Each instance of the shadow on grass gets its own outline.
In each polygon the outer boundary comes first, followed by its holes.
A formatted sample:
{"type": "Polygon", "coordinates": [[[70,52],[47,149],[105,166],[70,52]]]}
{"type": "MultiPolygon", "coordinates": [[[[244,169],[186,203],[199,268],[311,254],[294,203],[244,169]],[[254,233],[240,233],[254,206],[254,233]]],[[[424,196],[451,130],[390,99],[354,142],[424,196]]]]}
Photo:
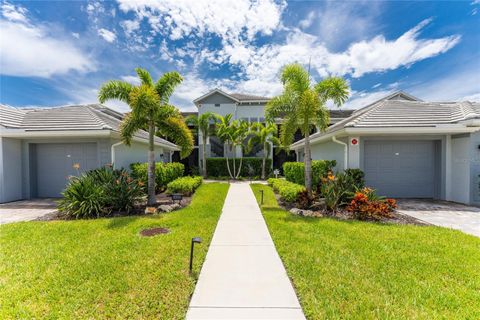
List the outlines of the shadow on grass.
{"type": "Polygon", "coordinates": [[[106,227],[109,229],[114,229],[123,228],[135,222],[140,219],[145,219],[158,220],[162,218],[164,216],[161,214],[156,214],[152,215],[135,215],[120,217],[114,217],[110,218],[106,227]]]}

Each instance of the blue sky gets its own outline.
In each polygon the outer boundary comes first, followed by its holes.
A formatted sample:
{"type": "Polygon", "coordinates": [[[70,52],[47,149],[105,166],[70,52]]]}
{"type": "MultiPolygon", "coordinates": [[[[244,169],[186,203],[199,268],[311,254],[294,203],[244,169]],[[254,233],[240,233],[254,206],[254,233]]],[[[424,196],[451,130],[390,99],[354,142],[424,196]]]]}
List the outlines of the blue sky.
{"type": "MultiPolygon", "coordinates": [[[[250,1],[238,0],[166,0],[162,1],[138,0],[119,0],[106,2],[92,1],[1,1],[0,26],[0,102],[14,106],[52,106],[82,103],[95,103],[98,87],[107,79],[121,79],[135,83],[134,68],[140,66],[148,69],[155,78],[167,71],[177,70],[185,77],[171,101],[185,111],[195,110],[192,100],[218,86],[226,91],[272,96],[280,92],[279,70],[287,63],[298,62],[308,66],[310,60],[312,77],[317,81],[329,75],[344,76],[350,83],[353,94],[344,108],[358,108],[395,90],[403,90],[426,100],[480,100],[480,0],[460,1],[344,1],[300,1],[290,2],[267,0],[250,1]]],[[[125,111],[126,107],[117,102],[109,102],[111,106],[125,111]]]]}

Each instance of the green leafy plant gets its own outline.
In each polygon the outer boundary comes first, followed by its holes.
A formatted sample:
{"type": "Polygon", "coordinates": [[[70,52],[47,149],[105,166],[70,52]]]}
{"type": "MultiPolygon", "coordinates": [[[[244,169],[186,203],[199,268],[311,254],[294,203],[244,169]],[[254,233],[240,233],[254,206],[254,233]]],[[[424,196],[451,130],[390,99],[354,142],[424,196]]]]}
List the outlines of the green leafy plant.
{"type": "MultiPolygon", "coordinates": [[[[155,168],[155,178],[156,192],[162,192],[166,187],[168,183],[184,175],[185,167],[182,163],[176,162],[170,163],[156,163],[155,168]]],[[[134,163],[130,165],[133,178],[146,184],[148,179],[148,163],[134,163]]]]}
{"type": "Polygon", "coordinates": [[[320,190],[323,197],[324,197],[325,203],[328,209],[334,212],[338,210],[339,207],[348,203],[348,201],[352,199],[356,190],[356,186],[354,185],[352,177],[344,173],[339,173],[335,176],[330,172],[326,178],[322,178],[322,182],[320,190]]]}
{"type": "Polygon", "coordinates": [[[214,113],[210,112],[206,112],[202,114],[197,116],[191,116],[187,117],[186,122],[189,124],[194,126],[197,130],[196,134],[200,137],[201,135],[202,143],[202,156],[201,163],[202,173],[205,178],[207,177],[206,152],[206,146],[208,137],[214,132],[214,125],[219,117],[214,113]]]}
{"type": "Polygon", "coordinates": [[[185,195],[190,195],[202,184],[203,180],[201,176],[192,177],[188,176],[186,177],[182,177],[175,180],[169,183],[168,183],[166,192],[171,194],[174,193],[181,193],[185,195]]]}
{"type": "Polygon", "coordinates": [[[259,123],[255,123],[252,125],[247,146],[247,151],[250,152],[255,145],[261,145],[263,150],[262,159],[262,164],[261,179],[265,179],[267,173],[266,170],[266,163],[271,153],[272,147],[280,145],[280,140],[276,137],[278,129],[275,123],[270,122],[265,124],[259,123]]]}
{"type": "Polygon", "coordinates": [[[283,85],[283,90],[282,94],[270,100],[267,105],[266,110],[266,115],[267,119],[272,121],[276,118],[283,118],[280,134],[280,138],[282,145],[287,146],[291,145],[295,134],[299,129],[305,139],[304,150],[304,184],[309,193],[312,191],[312,176],[310,140],[310,134],[316,126],[322,132],[326,130],[330,123],[329,112],[326,106],[326,102],[330,100],[334,105],[339,106],[343,104],[347,99],[349,95],[349,88],[348,84],[344,79],[337,77],[326,78],[314,85],[311,84],[311,78],[309,72],[306,71],[303,66],[297,63],[293,63],[285,66],[281,72],[281,81],[283,85]]]}
{"type": "Polygon", "coordinates": [[[128,104],[131,110],[123,119],[121,127],[121,134],[122,140],[126,145],[130,145],[133,138],[138,130],[147,130],[149,135],[148,152],[148,177],[147,181],[148,185],[148,204],[152,205],[156,203],[155,192],[155,156],[154,152],[155,140],[155,134],[172,140],[181,147],[181,156],[185,157],[189,155],[193,149],[193,137],[191,132],[185,123],[183,117],[178,109],[169,103],[169,98],[173,94],[174,90],[183,80],[179,73],[175,72],[167,72],[155,83],[147,70],[140,68],[135,69],[141,84],[136,86],[124,81],[116,80],[108,81],[101,86],[98,96],[100,102],[103,103],[108,100],[116,99],[128,104]]]}
{"type": "Polygon", "coordinates": [[[75,218],[87,218],[107,216],[114,212],[120,211],[128,213],[134,208],[135,204],[143,198],[145,194],[142,188],[142,183],[135,180],[124,170],[116,170],[107,167],[89,171],[77,177],[71,177],[66,189],[62,193],[63,197],[58,204],[59,210],[69,216],[75,218]]]}
{"type": "Polygon", "coordinates": [[[344,171],[346,175],[352,178],[352,182],[356,188],[357,190],[361,189],[365,187],[364,174],[364,172],[360,169],[347,169],[344,171]]]}
{"type": "MultiPolygon", "coordinates": [[[[243,160],[243,165],[240,172],[238,179],[242,177],[261,177],[262,164],[263,160],[261,158],[245,157],[244,156],[243,160]]],[[[213,177],[217,178],[222,177],[228,177],[229,175],[227,166],[225,158],[207,158],[207,164],[209,177],[213,177]]],[[[267,175],[271,173],[272,159],[265,159],[265,171],[267,175]]],[[[228,159],[229,165],[232,169],[234,160],[232,159],[228,159]]],[[[235,164],[237,168],[240,164],[240,159],[235,159],[235,164]]]]}
{"type": "Polygon", "coordinates": [[[269,178],[268,183],[273,189],[276,192],[280,195],[281,199],[287,202],[291,203],[296,202],[300,193],[306,190],[304,186],[287,181],[283,179],[273,178],[269,178]]]}
{"type": "MultiPolygon", "coordinates": [[[[329,172],[331,172],[336,165],[336,160],[312,160],[312,166],[313,178],[312,185],[316,188],[320,185],[321,179],[327,176],[329,172]]],[[[303,185],[305,184],[304,163],[300,162],[285,162],[283,165],[283,169],[286,180],[294,183],[303,185]]]]}

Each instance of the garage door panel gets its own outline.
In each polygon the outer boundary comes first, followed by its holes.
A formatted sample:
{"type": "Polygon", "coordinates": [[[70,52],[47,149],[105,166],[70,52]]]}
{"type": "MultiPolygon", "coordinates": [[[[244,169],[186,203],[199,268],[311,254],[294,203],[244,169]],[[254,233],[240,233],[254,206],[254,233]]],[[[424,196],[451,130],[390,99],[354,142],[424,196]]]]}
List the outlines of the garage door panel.
{"type": "Polygon", "coordinates": [[[365,141],[364,150],[364,167],[366,184],[378,190],[379,194],[394,197],[422,197],[429,198],[434,197],[434,189],[435,173],[434,156],[435,150],[433,141],[365,141]]]}
{"type": "Polygon", "coordinates": [[[61,192],[66,186],[69,176],[75,175],[98,167],[97,148],[96,143],[74,143],[70,144],[37,144],[37,197],[59,197],[61,192]],[[79,164],[80,168],[78,171],[72,167],[75,164],[79,164]]]}

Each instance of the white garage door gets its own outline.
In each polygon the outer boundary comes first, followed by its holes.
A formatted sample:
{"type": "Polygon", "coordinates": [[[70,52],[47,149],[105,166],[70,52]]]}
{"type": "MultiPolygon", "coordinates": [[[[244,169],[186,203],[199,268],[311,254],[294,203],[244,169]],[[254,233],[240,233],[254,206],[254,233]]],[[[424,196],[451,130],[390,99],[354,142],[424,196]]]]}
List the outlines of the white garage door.
{"type": "Polygon", "coordinates": [[[72,167],[78,163],[80,167],[79,171],[82,172],[93,169],[98,167],[97,147],[95,143],[73,143],[71,144],[37,144],[36,149],[37,190],[37,197],[59,197],[61,192],[65,187],[68,177],[72,175],[78,175],[78,171],[72,167]]]}
{"type": "Polygon", "coordinates": [[[364,148],[364,168],[366,184],[377,190],[379,194],[391,197],[410,198],[433,198],[435,195],[435,146],[434,141],[365,141],[364,148]]]}

